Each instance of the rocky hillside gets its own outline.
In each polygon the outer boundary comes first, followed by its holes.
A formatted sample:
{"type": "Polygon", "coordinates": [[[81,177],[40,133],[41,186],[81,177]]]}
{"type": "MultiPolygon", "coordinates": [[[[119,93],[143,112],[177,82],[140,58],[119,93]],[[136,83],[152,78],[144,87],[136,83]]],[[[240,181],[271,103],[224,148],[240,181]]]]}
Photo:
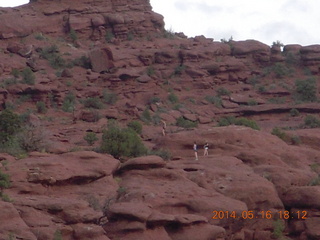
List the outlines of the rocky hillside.
{"type": "Polygon", "coordinates": [[[218,41],[200,36],[189,38],[182,33],[174,33],[164,29],[163,16],[153,12],[148,0],[82,0],[66,1],[38,0],[17,8],[0,8],[0,149],[0,239],[53,240],[108,240],[214,240],[320,239],[320,152],[319,148],[320,134],[319,103],[320,45],[305,46],[274,43],[271,47],[255,40],[239,41],[228,40],[218,41]],[[142,126],[135,139],[130,131],[125,132],[129,135],[113,145],[120,151],[123,141],[134,139],[134,154],[116,154],[112,151],[104,151],[107,142],[106,131],[115,121],[121,129],[130,126],[142,126]],[[136,157],[140,140],[148,150],[136,157]],[[203,156],[203,144],[209,143],[209,156],[203,156]],[[195,160],[193,144],[197,141],[199,161],[195,160]],[[163,134],[163,121],[167,125],[163,134]]]}

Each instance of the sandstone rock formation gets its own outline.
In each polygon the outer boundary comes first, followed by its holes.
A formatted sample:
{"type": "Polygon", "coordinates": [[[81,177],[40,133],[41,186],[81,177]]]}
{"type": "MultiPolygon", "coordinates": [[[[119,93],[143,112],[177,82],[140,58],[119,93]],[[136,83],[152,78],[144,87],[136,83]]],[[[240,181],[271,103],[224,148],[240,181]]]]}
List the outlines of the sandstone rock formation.
{"type": "Polygon", "coordinates": [[[164,29],[163,17],[153,11],[148,0],[88,0],[66,1],[38,0],[17,8],[0,8],[0,110],[9,109],[21,115],[21,119],[32,127],[26,141],[32,145],[35,135],[41,135],[42,146],[27,152],[21,152],[14,143],[11,149],[1,149],[0,158],[0,171],[10,176],[10,187],[1,191],[0,210],[0,239],[62,239],[185,240],[269,240],[277,237],[287,239],[319,239],[319,176],[320,172],[319,127],[317,120],[320,111],[317,99],[319,95],[319,45],[305,46],[294,44],[283,46],[270,46],[255,40],[219,42],[200,36],[189,38],[182,33],[172,33],[164,29]],[[147,156],[115,159],[112,155],[98,153],[103,132],[115,119],[122,128],[134,120],[143,125],[140,137],[149,150],[147,156]],[[193,141],[198,143],[200,161],[194,161],[193,141]],[[83,137],[92,132],[98,139],[91,143],[83,137]],[[203,156],[202,148],[206,141],[209,145],[209,156],[203,156]],[[166,121],[165,137],[162,133],[161,120],[166,121]],[[261,131],[247,127],[256,122],[261,131]],[[312,97],[305,101],[304,94],[312,97]],[[296,80],[302,80],[299,86],[296,80]]]}

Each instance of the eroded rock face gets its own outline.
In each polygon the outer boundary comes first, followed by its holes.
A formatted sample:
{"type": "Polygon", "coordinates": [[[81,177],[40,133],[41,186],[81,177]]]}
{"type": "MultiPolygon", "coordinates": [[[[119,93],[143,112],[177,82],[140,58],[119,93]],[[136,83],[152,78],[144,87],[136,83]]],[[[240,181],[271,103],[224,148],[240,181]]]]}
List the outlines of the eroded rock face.
{"type": "Polygon", "coordinates": [[[144,0],[128,1],[70,1],[62,0],[57,5],[56,1],[35,1],[26,5],[19,7],[14,10],[9,8],[1,9],[0,21],[2,22],[0,29],[1,35],[0,37],[4,39],[27,36],[34,32],[48,33],[53,34],[60,34],[64,32],[68,32],[72,29],[78,32],[91,32],[91,36],[99,35],[99,38],[104,38],[105,31],[111,31],[116,37],[123,38],[127,38],[128,34],[141,35],[145,35],[159,30],[163,30],[164,24],[162,16],[151,11],[151,7],[149,1],[144,0]]]}
{"type": "Polygon", "coordinates": [[[289,136],[302,139],[300,146],[268,134],[275,125],[299,127],[307,113],[318,114],[320,110],[318,103],[291,104],[295,78],[305,78],[304,67],[309,67],[314,77],[318,75],[318,62],[319,46],[286,45],[282,53],[279,47],[270,47],[255,40],[220,42],[201,36],[188,38],[182,33],[165,36],[163,17],[153,12],[148,0],[66,1],[39,0],[22,7],[0,9],[0,48],[4,50],[0,55],[0,109],[11,107],[18,113],[28,114],[28,122],[48,130],[47,137],[50,141],[45,153],[33,152],[28,157],[18,160],[6,154],[0,154],[1,170],[11,176],[11,187],[3,192],[15,201],[10,203],[0,202],[0,239],[8,239],[11,231],[18,239],[52,239],[59,231],[65,240],[85,239],[164,240],[214,240],[256,240],[271,239],[277,213],[291,210],[290,221],[282,220],[291,239],[319,239],[319,189],[316,185],[319,177],[319,129],[286,131],[289,136]],[[90,150],[99,148],[99,140],[92,146],[82,138],[87,132],[95,133],[100,139],[110,120],[118,120],[123,127],[135,119],[143,124],[141,138],[151,150],[170,151],[173,161],[166,161],[158,156],[146,156],[130,159],[122,163],[107,154],[99,154],[90,150]],[[262,131],[236,126],[216,128],[217,122],[224,116],[244,116],[258,121],[262,131]],[[35,77],[35,85],[27,83],[20,74],[28,66],[35,77]],[[275,72],[281,70],[295,69],[294,77],[276,78],[275,72]],[[177,125],[177,119],[198,123],[198,128],[186,129],[177,125]],[[199,161],[194,160],[193,141],[197,141],[199,148],[199,161]],[[48,111],[47,115],[36,108],[37,102],[43,102],[48,111]],[[286,97],[283,104],[269,104],[275,97],[286,97]],[[83,104],[89,98],[97,102],[90,109],[83,104]],[[202,156],[205,141],[209,144],[209,156],[202,156]],[[162,136],[161,119],[167,123],[166,136],[162,136]],[[267,210],[275,217],[270,219],[261,218],[267,210]],[[254,219],[245,219],[249,210],[256,215],[254,219]],[[293,106],[301,115],[289,116],[293,106]],[[301,215],[308,212],[307,222],[301,215]],[[229,212],[239,217],[226,217],[229,212]]]}

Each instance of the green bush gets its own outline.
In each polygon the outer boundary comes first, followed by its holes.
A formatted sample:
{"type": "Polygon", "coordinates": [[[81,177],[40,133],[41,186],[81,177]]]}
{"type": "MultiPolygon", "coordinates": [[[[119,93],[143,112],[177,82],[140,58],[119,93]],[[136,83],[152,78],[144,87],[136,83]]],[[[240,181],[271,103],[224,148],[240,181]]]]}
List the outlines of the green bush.
{"type": "Polygon", "coordinates": [[[252,99],[250,99],[249,101],[248,99],[247,105],[251,106],[255,106],[259,104],[258,103],[256,100],[252,99]]]}
{"type": "Polygon", "coordinates": [[[260,128],[257,123],[253,120],[248,119],[243,117],[237,118],[230,116],[226,116],[228,117],[224,117],[218,120],[218,126],[226,126],[234,124],[235,125],[240,125],[244,126],[249,127],[256,130],[260,130],[260,128]]]}
{"type": "Polygon", "coordinates": [[[317,84],[315,79],[313,78],[307,78],[309,79],[301,80],[296,80],[295,85],[295,94],[294,94],[297,101],[308,102],[315,102],[317,99],[317,84]]]}
{"type": "Polygon", "coordinates": [[[100,150],[102,153],[106,153],[110,154],[116,158],[129,157],[136,157],[144,155],[147,153],[147,149],[146,149],[137,133],[133,129],[129,128],[119,128],[116,124],[108,125],[108,129],[103,131],[102,140],[100,150]]]}
{"type": "Polygon", "coordinates": [[[20,73],[18,69],[14,68],[13,70],[12,68],[11,74],[14,78],[18,78],[20,75],[20,73]]]}
{"type": "Polygon", "coordinates": [[[141,134],[142,132],[142,124],[138,121],[132,121],[128,123],[127,126],[132,129],[138,134],[141,134]]]}
{"type": "Polygon", "coordinates": [[[78,37],[76,31],[73,29],[71,29],[69,35],[72,41],[73,42],[77,41],[78,37]]]}
{"type": "Polygon", "coordinates": [[[300,114],[300,112],[296,109],[294,108],[290,110],[290,116],[295,117],[295,116],[299,116],[300,114]]]}
{"type": "Polygon", "coordinates": [[[173,94],[175,93],[170,93],[168,96],[168,100],[173,104],[177,103],[179,100],[177,96],[178,95],[173,94]]]}
{"type": "Polygon", "coordinates": [[[53,237],[53,240],[63,240],[62,235],[60,230],[56,230],[53,237]]]}
{"type": "Polygon", "coordinates": [[[205,100],[212,104],[214,104],[217,108],[221,108],[222,106],[222,99],[218,96],[211,96],[207,95],[206,97],[205,95],[205,100]]]}
{"type": "Polygon", "coordinates": [[[16,114],[11,111],[6,109],[7,110],[3,110],[0,114],[0,144],[4,144],[10,140],[14,135],[15,134],[21,130],[21,121],[19,115],[16,114]]]}
{"type": "Polygon", "coordinates": [[[75,105],[76,101],[76,96],[71,92],[69,92],[65,97],[62,104],[62,110],[66,112],[73,112],[74,110],[75,105]]]}
{"type": "Polygon", "coordinates": [[[151,118],[153,120],[151,120],[154,125],[159,125],[161,121],[161,117],[160,117],[159,113],[155,113],[151,118]]]}
{"type": "Polygon", "coordinates": [[[288,137],[286,133],[279,128],[278,127],[274,127],[276,128],[273,128],[271,134],[276,136],[283,140],[284,141],[288,140],[288,137]]]}
{"type": "Polygon", "coordinates": [[[283,232],[285,228],[285,226],[282,219],[280,219],[276,220],[273,224],[273,236],[277,239],[281,239],[283,236],[283,232]]]}
{"type": "Polygon", "coordinates": [[[317,176],[317,177],[310,181],[309,185],[312,186],[319,186],[320,184],[320,175],[317,176]]]}
{"type": "Polygon", "coordinates": [[[155,96],[151,97],[148,101],[149,106],[151,104],[155,104],[161,102],[161,99],[158,97],[155,96]]]}
{"type": "Polygon", "coordinates": [[[163,36],[164,38],[173,39],[175,38],[175,34],[174,30],[170,28],[171,29],[165,29],[163,32],[163,36]]]}
{"type": "Polygon", "coordinates": [[[98,140],[98,138],[96,134],[97,133],[92,132],[88,132],[84,137],[84,140],[88,142],[87,143],[91,146],[98,140]]]}
{"type": "Polygon", "coordinates": [[[186,119],[183,117],[179,117],[176,122],[176,126],[177,126],[185,128],[194,128],[198,126],[198,123],[196,122],[191,121],[186,119]]]}
{"type": "Polygon", "coordinates": [[[50,65],[55,69],[61,68],[65,67],[66,63],[66,62],[59,54],[59,50],[57,46],[55,45],[51,45],[51,46],[44,48],[40,51],[40,56],[45,59],[49,61],[50,65]]]}
{"type": "Polygon", "coordinates": [[[273,67],[273,69],[272,69],[274,73],[276,78],[283,78],[288,75],[289,75],[290,71],[284,64],[280,63],[276,63],[273,67]]]}
{"type": "Polygon", "coordinates": [[[149,153],[149,155],[156,155],[160,157],[165,160],[170,160],[171,158],[171,153],[169,151],[162,149],[157,149],[159,150],[154,150],[149,153]]]}
{"type": "Polygon", "coordinates": [[[47,111],[46,104],[42,101],[38,101],[36,104],[37,112],[40,113],[46,113],[47,111]]]}
{"type": "Polygon", "coordinates": [[[148,108],[146,108],[142,113],[140,117],[140,119],[144,122],[148,124],[149,123],[153,120],[152,119],[150,112],[148,108]]]}
{"type": "Polygon", "coordinates": [[[108,43],[112,42],[111,41],[114,37],[114,35],[111,31],[107,31],[105,37],[106,42],[108,43]]]}
{"type": "Polygon", "coordinates": [[[231,94],[230,91],[225,88],[221,87],[220,88],[216,90],[217,94],[219,97],[227,95],[225,96],[229,96],[231,94]]]}
{"type": "Polygon", "coordinates": [[[117,95],[113,92],[105,90],[103,92],[103,99],[105,103],[112,105],[116,103],[117,99],[117,95]]]}
{"type": "Polygon", "coordinates": [[[153,76],[155,73],[155,68],[153,66],[149,66],[148,68],[147,66],[147,71],[146,71],[148,76],[153,76]]]}
{"type": "Polygon", "coordinates": [[[75,58],[77,59],[73,60],[73,64],[77,66],[79,66],[86,69],[91,69],[92,67],[90,58],[87,58],[89,57],[82,55],[84,56],[79,57],[81,58],[75,58]]]}
{"type": "Polygon", "coordinates": [[[249,127],[256,130],[260,130],[260,128],[257,123],[253,120],[248,119],[243,117],[239,118],[237,118],[235,122],[235,125],[240,125],[249,127]]]}
{"type": "Polygon", "coordinates": [[[20,76],[22,77],[22,82],[30,85],[34,85],[35,83],[35,77],[33,71],[28,67],[27,67],[20,72],[20,76]]]}
{"type": "Polygon", "coordinates": [[[291,138],[291,142],[293,145],[297,145],[301,144],[301,140],[300,137],[295,135],[296,136],[292,136],[291,138]]]}
{"type": "Polygon", "coordinates": [[[173,75],[178,76],[182,74],[182,73],[186,68],[186,66],[184,65],[180,65],[176,67],[174,71],[173,75]]]}
{"type": "Polygon", "coordinates": [[[312,115],[307,115],[304,120],[304,126],[310,128],[319,128],[320,126],[320,120],[316,117],[312,115]]]}
{"type": "Polygon", "coordinates": [[[24,150],[26,152],[38,151],[42,151],[46,149],[47,147],[47,133],[43,127],[39,126],[34,126],[30,124],[25,124],[22,129],[16,136],[15,140],[16,140],[18,144],[15,148],[20,149],[21,153],[22,155],[24,150]]]}
{"type": "Polygon", "coordinates": [[[102,109],[104,107],[102,102],[101,102],[100,98],[96,97],[90,97],[84,100],[83,101],[83,105],[87,108],[102,109]]]}
{"type": "Polygon", "coordinates": [[[0,193],[2,193],[3,189],[5,189],[10,187],[10,180],[9,175],[8,175],[4,173],[0,170],[0,193]]]}

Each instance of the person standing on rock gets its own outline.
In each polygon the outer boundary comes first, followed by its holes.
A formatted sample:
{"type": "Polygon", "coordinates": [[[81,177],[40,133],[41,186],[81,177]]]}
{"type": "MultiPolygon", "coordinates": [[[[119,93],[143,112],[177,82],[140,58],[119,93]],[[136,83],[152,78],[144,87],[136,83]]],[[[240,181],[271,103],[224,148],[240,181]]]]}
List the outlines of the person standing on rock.
{"type": "Polygon", "coordinates": [[[195,140],[193,147],[193,148],[195,155],[195,160],[198,160],[197,148],[197,144],[195,140]]]}
{"type": "Polygon", "coordinates": [[[204,156],[208,156],[208,150],[209,146],[207,142],[206,142],[204,146],[204,156]]]}
{"type": "Polygon", "coordinates": [[[166,134],[166,122],[162,120],[161,121],[163,124],[162,129],[162,133],[164,137],[166,134]]]}

